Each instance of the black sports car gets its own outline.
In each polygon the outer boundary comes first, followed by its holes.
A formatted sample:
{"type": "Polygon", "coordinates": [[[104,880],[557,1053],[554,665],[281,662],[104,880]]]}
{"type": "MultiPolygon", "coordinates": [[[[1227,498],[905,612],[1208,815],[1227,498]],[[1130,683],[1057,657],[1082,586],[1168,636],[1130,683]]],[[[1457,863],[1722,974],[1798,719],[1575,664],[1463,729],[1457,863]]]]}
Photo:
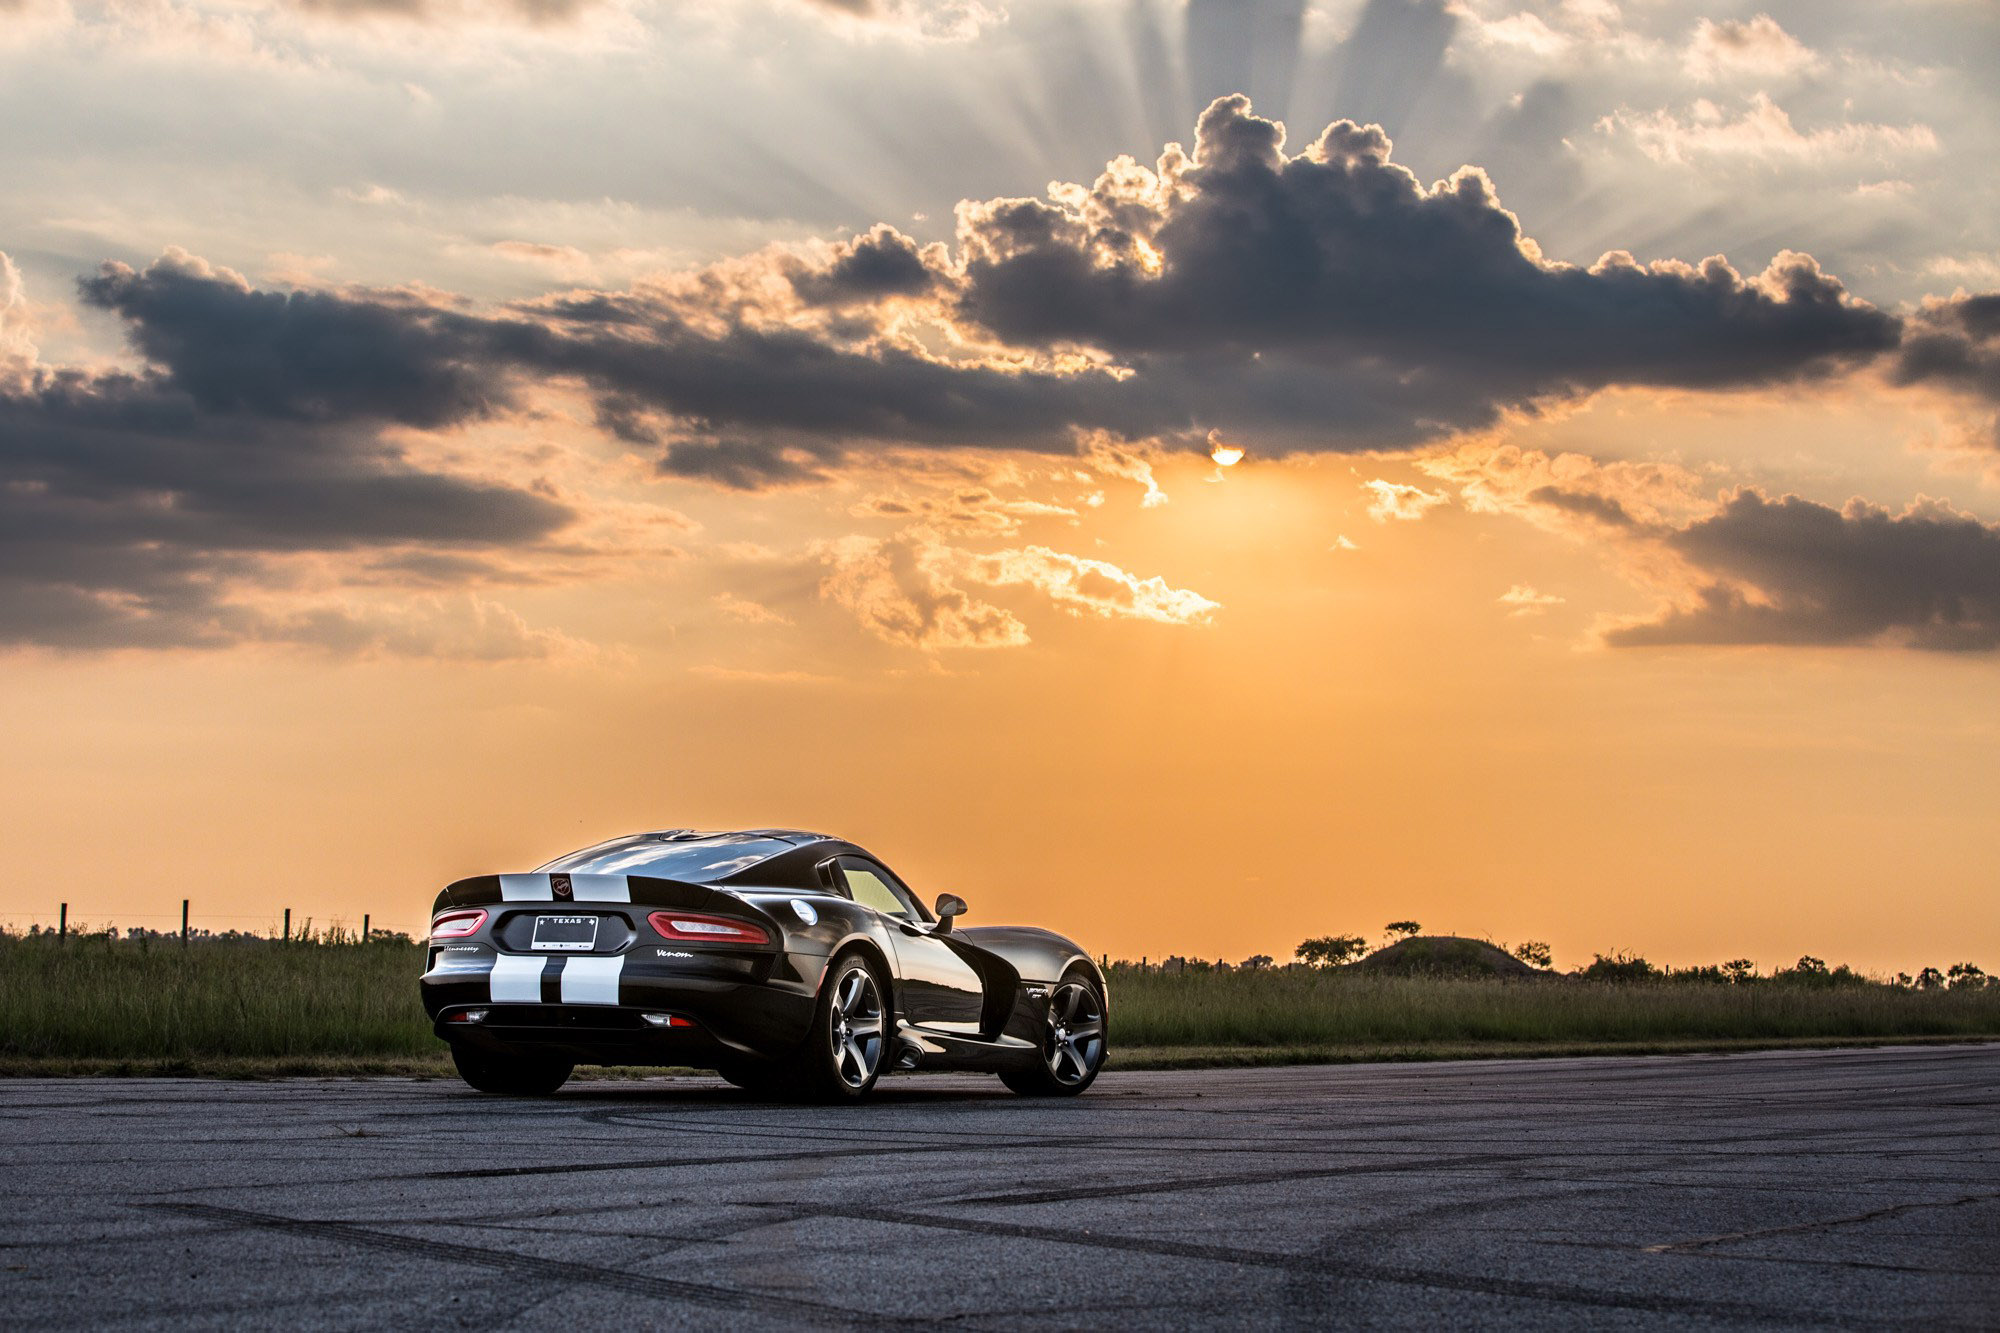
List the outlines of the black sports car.
{"type": "Polygon", "coordinates": [[[480,876],[453,882],[436,898],[422,1001],[466,1082],[485,1092],[540,1096],[560,1088],[578,1063],[709,1067],[749,1090],[841,1100],[863,1097],[889,1070],[949,1069],[993,1072],[1022,1095],[1072,1095],[1091,1085],[1106,1057],[1107,994],[1103,975],[1087,953],[1059,934],[1028,927],[953,928],[966,904],[945,893],[930,911],[884,863],[852,843],[814,833],[764,829],[738,832],[663,831],[617,838],[559,858],[531,873],[480,876]]]}

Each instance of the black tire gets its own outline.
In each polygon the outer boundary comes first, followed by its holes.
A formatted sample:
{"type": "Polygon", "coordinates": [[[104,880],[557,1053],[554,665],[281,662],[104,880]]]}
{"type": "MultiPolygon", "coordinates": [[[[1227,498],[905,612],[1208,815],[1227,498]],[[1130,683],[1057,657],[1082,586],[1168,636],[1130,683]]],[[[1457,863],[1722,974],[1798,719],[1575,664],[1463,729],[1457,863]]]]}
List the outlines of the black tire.
{"type": "Polygon", "coordinates": [[[824,976],[808,1037],[791,1062],[791,1080],[796,1092],[809,1100],[836,1103],[858,1101],[872,1091],[887,1066],[893,1020],[888,982],[879,965],[864,952],[854,949],[833,959],[824,976]]]}
{"type": "Polygon", "coordinates": [[[493,1055],[453,1045],[451,1049],[453,1061],[461,1078],[474,1089],[489,1094],[538,1097],[552,1095],[568,1080],[574,1069],[574,1063],[559,1059],[493,1055]]]}
{"type": "Polygon", "coordinates": [[[1087,973],[1074,969],[1052,990],[1040,1061],[1032,1066],[1000,1073],[1000,1079],[1009,1089],[1023,1096],[1053,1097],[1078,1095],[1092,1084],[1105,1063],[1108,1052],[1105,999],[1101,985],[1087,973]]]}

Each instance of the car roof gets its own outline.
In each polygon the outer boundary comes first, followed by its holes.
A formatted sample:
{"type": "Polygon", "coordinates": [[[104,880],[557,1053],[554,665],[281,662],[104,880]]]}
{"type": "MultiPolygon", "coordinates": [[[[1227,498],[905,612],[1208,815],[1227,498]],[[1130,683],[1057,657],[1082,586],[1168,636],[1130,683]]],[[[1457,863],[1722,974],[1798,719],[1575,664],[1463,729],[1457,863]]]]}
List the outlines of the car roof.
{"type": "Polygon", "coordinates": [[[830,855],[860,850],[842,840],[809,831],[765,828],[748,830],[670,829],[623,835],[562,856],[538,868],[542,872],[634,874],[698,883],[744,882],[749,881],[812,884],[813,867],[830,855]]]}

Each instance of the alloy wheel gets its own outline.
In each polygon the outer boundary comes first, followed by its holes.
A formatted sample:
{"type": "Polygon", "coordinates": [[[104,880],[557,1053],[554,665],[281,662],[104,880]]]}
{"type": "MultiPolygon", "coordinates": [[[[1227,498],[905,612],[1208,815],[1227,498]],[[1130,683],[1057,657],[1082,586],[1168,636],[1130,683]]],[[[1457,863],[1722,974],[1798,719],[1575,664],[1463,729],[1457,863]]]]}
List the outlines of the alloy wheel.
{"type": "Polygon", "coordinates": [[[884,1052],[884,1016],[879,987],[869,968],[857,962],[839,976],[830,1017],[829,1034],[836,1074],[850,1089],[864,1088],[875,1075],[884,1052]]]}
{"type": "Polygon", "coordinates": [[[1055,991],[1050,1000],[1048,1031],[1044,1046],[1044,1055],[1051,1076],[1064,1086],[1073,1086],[1087,1080],[1103,1057],[1105,1046],[1103,1006],[1094,988],[1081,981],[1067,981],[1055,991]]]}

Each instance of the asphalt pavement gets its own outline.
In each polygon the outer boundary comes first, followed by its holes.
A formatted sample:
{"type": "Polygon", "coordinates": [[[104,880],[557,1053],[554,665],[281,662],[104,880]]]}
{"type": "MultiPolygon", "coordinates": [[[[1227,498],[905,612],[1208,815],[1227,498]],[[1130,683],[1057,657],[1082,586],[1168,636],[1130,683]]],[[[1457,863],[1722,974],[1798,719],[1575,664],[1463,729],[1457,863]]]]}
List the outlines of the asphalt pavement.
{"type": "Polygon", "coordinates": [[[0,1324],[9,1329],[142,1326],[334,1328],[961,1326],[1014,1328],[1899,1326],[2000,1328],[2000,1046],[1115,1074],[1073,1102],[1032,1102],[974,1076],[902,1076],[865,1107],[811,1108],[764,1102],[706,1077],[576,1083],[543,1102],[479,1096],[448,1081],[15,1080],[0,1085],[0,1324]]]}

